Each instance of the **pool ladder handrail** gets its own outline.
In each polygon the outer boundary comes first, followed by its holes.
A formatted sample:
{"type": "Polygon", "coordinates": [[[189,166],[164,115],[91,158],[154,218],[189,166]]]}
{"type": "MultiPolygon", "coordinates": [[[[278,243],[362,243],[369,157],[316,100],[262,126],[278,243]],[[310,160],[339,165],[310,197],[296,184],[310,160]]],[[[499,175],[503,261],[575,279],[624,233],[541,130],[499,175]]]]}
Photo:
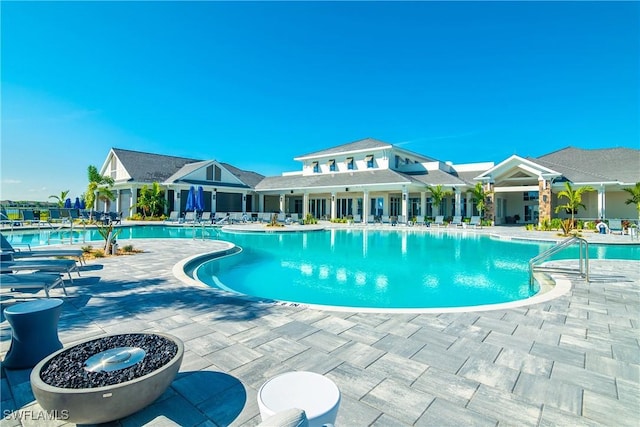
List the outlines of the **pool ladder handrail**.
{"type": "Polygon", "coordinates": [[[535,257],[531,258],[529,262],[529,287],[531,292],[533,290],[534,276],[534,271],[537,263],[547,259],[562,250],[574,244],[579,244],[579,275],[584,278],[589,282],[589,266],[588,243],[585,239],[575,236],[573,236],[560,242],[556,245],[546,250],[535,257]]]}

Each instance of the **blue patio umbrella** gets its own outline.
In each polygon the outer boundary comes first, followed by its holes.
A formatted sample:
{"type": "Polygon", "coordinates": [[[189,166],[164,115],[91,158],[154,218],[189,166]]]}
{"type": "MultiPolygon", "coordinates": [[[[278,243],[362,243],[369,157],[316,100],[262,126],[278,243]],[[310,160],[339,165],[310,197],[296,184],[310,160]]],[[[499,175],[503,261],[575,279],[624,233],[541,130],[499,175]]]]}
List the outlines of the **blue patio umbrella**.
{"type": "Polygon", "coordinates": [[[189,190],[186,202],[185,211],[189,212],[190,211],[194,211],[195,209],[195,190],[194,186],[191,186],[189,190]]]}
{"type": "Polygon", "coordinates": [[[75,200],[73,207],[75,209],[80,209],[80,201],[79,197],[76,197],[75,200]]]}
{"type": "Polygon", "coordinates": [[[195,209],[200,212],[204,211],[204,193],[203,188],[202,186],[198,186],[198,187],[195,199],[195,209]]]}
{"type": "Polygon", "coordinates": [[[67,209],[71,209],[72,205],[71,200],[70,198],[67,198],[64,203],[64,208],[67,209]]]}
{"type": "Polygon", "coordinates": [[[80,203],[79,209],[84,210],[86,208],[84,199],[82,199],[81,198],[80,203]]]}

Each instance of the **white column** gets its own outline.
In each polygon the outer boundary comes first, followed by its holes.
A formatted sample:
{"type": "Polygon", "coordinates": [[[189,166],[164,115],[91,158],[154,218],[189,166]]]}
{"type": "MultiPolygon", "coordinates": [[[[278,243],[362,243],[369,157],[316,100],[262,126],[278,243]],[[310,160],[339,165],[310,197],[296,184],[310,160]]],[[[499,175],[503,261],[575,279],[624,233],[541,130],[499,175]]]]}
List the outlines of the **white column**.
{"type": "MultiPolygon", "coordinates": [[[[214,190],[212,193],[212,213],[217,213],[217,192],[214,190]]],[[[179,201],[178,204],[179,206],[179,201]]]]}
{"type": "Polygon", "coordinates": [[[461,216],[461,191],[458,189],[456,189],[455,192],[455,211],[454,215],[457,216],[461,216]]]}
{"type": "Polygon", "coordinates": [[[362,219],[362,224],[367,224],[367,218],[369,214],[369,203],[370,205],[369,198],[369,191],[364,189],[363,196],[362,219]]]}
{"type": "Polygon", "coordinates": [[[331,194],[331,219],[333,219],[337,218],[337,207],[336,194],[337,193],[333,192],[331,194]]]}
{"type": "Polygon", "coordinates": [[[247,195],[248,194],[244,193],[242,195],[242,212],[245,213],[246,213],[246,201],[247,195]]]}
{"type": "Polygon", "coordinates": [[[280,197],[279,202],[280,200],[279,207],[280,213],[285,213],[285,202],[286,198],[285,194],[280,194],[280,197]]]}
{"type": "Polygon", "coordinates": [[[119,213],[120,211],[121,202],[120,197],[120,189],[117,189],[116,192],[116,203],[115,212],[119,213]]]}
{"type": "Polygon", "coordinates": [[[404,217],[405,221],[409,221],[408,214],[408,193],[406,189],[403,189],[402,193],[401,210],[401,215],[404,217]]]}
{"type": "Polygon", "coordinates": [[[473,216],[473,196],[471,192],[469,191],[467,191],[466,196],[466,202],[467,207],[466,209],[468,218],[469,217],[473,216]]]}
{"type": "Polygon", "coordinates": [[[603,185],[602,184],[598,190],[598,215],[600,219],[606,219],[606,202],[605,189],[603,185]]]}
{"type": "MultiPolygon", "coordinates": [[[[136,189],[135,187],[131,189],[131,207],[134,209],[138,209],[136,208],[137,200],[137,187],[136,189]]],[[[132,213],[133,215],[133,211],[132,209],[132,213]]]]}
{"type": "Polygon", "coordinates": [[[259,194],[258,198],[259,202],[258,212],[265,212],[265,198],[264,194],[259,194]]]}
{"type": "Polygon", "coordinates": [[[421,206],[421,215],[424,219],[424,216],[426,216],[426,192],[421,192],[421,206]]]}
{"type": "Polygon", "coordinates": [[[306,217],[309,212],[309,195],[306,191],[304,194],[303,192],[303,207],[302,218],[306,218],[306,217]]]}

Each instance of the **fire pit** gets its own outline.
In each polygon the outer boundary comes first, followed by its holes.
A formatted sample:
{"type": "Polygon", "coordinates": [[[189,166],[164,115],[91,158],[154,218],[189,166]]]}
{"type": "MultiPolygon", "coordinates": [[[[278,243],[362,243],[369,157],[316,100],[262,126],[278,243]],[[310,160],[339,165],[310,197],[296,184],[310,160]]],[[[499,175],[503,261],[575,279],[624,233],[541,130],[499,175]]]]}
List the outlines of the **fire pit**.
{"type": "Polygon", "coordinates": [[[150,404],[164,392],[174,379],[182,360],[184,349],[182,341],[176,337],[160,333],[134,333],[110,335],[95,339],[87,340],[68,348],[57,351],[39,362],[33,370],[30,377],[32,389],[37,401],[43,409],[65,417],[65,421],[78,424],[98,424],[116,420],[134,413],[150,404]]]}

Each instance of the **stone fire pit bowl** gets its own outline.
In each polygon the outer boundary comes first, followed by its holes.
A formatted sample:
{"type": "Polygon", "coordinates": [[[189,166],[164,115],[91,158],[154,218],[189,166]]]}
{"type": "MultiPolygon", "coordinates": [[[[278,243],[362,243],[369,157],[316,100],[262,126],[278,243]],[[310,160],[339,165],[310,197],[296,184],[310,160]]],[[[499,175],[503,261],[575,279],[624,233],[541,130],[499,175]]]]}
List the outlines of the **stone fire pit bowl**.
{"type": "Polygon", "coordinates": [[[30,377],[32,389],[37,401],[43,409],[55,414],[67,422],[79,424],[97,424],[113,421],[133,414],[156,400],[169,386],[178,372],[184,353],[184,346],[181,340],[169,334],[157,333],[131,333],[110,335],[83,341],[71,347],[59,350],[39,362],[34,368],[30,377]]]}

